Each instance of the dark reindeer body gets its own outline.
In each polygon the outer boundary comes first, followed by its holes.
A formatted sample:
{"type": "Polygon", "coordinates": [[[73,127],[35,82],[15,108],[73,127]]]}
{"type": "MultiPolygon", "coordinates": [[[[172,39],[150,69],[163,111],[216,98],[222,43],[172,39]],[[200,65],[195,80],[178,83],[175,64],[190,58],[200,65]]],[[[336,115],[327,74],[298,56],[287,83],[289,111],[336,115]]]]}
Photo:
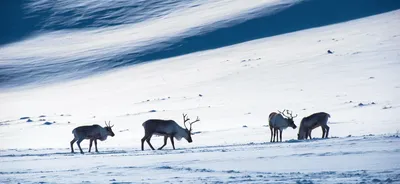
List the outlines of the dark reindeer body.
{"type": "Polygon", "coordinates": [[[279,113],[273,112],[271,112],[269,116],[269,120],[273,117],[279,113]]]}
{"type": "Polygon", "coordinates": [[[102,127],[96,124],[88,126],[81,126],[74,129],[73,129],[72,133],[74,134],[74,138],[70,143],[71,148],[71,152],[74,153],[73,145],[76,141],[81,153],[83,154],[80,144],[84,139],[90,139],[89,152],[91,151],[92,144],[94,140],[95,144],[95,151],[98,152],[97,145],[97,140],[99,140],[103,141],[107,139],[107,136],[111,136],[113,137],[115,135],[112,130],[112,126],[106,124],[106,127],[102,127]]]}
{"type": "Polygon", "coordinates": [[[190,128],[188,129],[185,124],[189,119],[187,118],[186,120],[186,115],[182,115],[184,116],[184,122],[185,128],[183,128],[176,123],[175,121],[171,120],[151,119],[146,121],[142,124],[144,128],[145,132],[144,136],[141,140],[141,149],[144,150],[144,142],[145,140],[153,151],[154,149],[150,142],[152,136],[155,135],[164,136],[164,145],[157,149],[161,150],[167,143],[167,139],[170,138],[173,149],[175,149],[174,142],[174,138],[175,138],[180,141],[183,137],[184,138],[190,143],[192,142],[191,133],[191,125],[196,122],[201,120],[198,119],[190,124],[190,128]]]}
{"type": "Polygon", "coordinates": [[[311,115],[302,119],[299,130],[298,137],[299,140],[303,139],[307,139],[309,137],[311,140],[311,131],[316,128],[321,126],[323,134],[322,133],[322,138],[327,138],[328,136],[330,127],[327,124],[328,120],[330,117],[331,116],[327,113],[323,112],[319,112],[311,115]]]}
{"type": "Polygon", "coordinates": [[[145,130],[151,130],[155,131],[152,133],[161,136],[170,135],[174,134],[174,133],[184,129],[179,126],[175,121],[171,120],[170,120],[151,119],[146,121],[142,124],[145,130]]]}
{"type": "Polygon", "coordinates": [[[82,135],[86,135],[86,138],[84,139],[102,139],[101,135],[99,131],[95,131],[97,130],[104,127],[102,127],[96,124],[88,126],[81,126],[76,128],[71,132],[74,134],[82,135]]]}

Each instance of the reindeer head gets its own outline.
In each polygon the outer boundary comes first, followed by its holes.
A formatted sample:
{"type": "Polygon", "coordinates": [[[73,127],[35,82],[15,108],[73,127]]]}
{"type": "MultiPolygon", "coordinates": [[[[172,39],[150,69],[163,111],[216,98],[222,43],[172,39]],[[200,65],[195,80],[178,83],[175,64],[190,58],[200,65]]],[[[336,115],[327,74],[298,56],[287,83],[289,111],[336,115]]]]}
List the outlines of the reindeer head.
{"type": "Polygon", "coordinates": [[[114,131],[113,133],[112,128],[114,125],[111,126],[110,123],[110,120],[107,125],[107,123],[105,120],[106,127],[105,128],[107,131],[108,135],[113,136],[111,137],[115,136],[114,131]]]}
{"type": "Polygon", "coordinates": [[[195,121],[191,122],[189,122],[190,127],[188,128],[187,129],[186,122],[190,120],[187,116],[187,114],[183,114],[183,115],[185,130],[188,136],[184,138],[190,143],[192,142],[191,134],[192,132],[192,124],[194,124],[196,122],[200,121],[200,120],[198,116],[197,119],[195,121]]]}
{"type": "Polygon", "coordinates": [[[306,120],[306,118],[303,118],[300,123],[299,133],[297,134],[298,136],[298,140],[300,140],[305,139],[307,135],[306,128],[305,129],[304,124],[306,120]]]}
{"type": "Polygon", "coordinates": [[[289,124],[289,126],[293,128],[294,129],[298,128],[297,127],[294,123],[294,120],[293,119],[297,117],[297,113],[294,117],[292,114],[292,111],[291,111],[284,109],[283,112],[282,112],[278,110],[278,112],[288,120],[289,124]],[[286,115],[285,113],[286,111],[286,115]]]}
{"type": "Polygon", "coordinates": [[[305,136],[304,137],[305,133],[303,131],[302,133],[298,133],[297,136],[298,136],[298,140],[302,140],[306,138],[304,138],[305,136]]]}

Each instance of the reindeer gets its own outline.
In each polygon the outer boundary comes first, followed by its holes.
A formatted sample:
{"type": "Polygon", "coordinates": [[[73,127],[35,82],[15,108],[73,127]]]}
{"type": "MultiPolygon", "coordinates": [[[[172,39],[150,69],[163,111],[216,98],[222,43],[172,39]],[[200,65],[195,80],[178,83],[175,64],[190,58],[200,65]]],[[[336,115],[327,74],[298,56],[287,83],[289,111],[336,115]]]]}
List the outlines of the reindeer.
{"type": "Polygon", "coordinates": [[[293,127],[291,128],[296,129],[297,127],[294,123],[293,119],[298,116],[297,115],[293,116],[291,111],[287,110],[283,110],[283,112],[282,112],[278,110],[279,113],[274,112],[270,113],[269,118],[269,125],[271,132],[271,138],[270,142],[275,142],[275,135],[278,143],[278,129],[280,133],[280,140],[282,143],[282,131],[288,127],[293,127]],[[286,115],[285,113],[286,111],[286,115]],[[273,140],[272,138],[273,136],[273,140]]]}
{"type": "Polygon", "coordinates": [[[311,115],[302,119],[299,130],[298,136],[298,140],[307,139],[308,137],[311,139],[312,139],[311,135],[311,131],[316,128],[320,126],[321,126],[323,134],[322,133],[322,138],[327,138],[328,136],[329,131],[330,127],[327,124],[328,120],[330,117],[331,116],[327,113],[323,112],[319,112],[311,115]]]}
{"type": "Polygon", "coordinates": [[[167,143],[167,140],[169,137],[172,144],[173,149],[175,150],[174,141],[174,136],[177,140],[181,140],[181,138],[185,138],[190,144],[192,141],[191,135],[192,129],[192,124],[201,120],[197,116],[197,119],[189,124],[190,128],[188,129],[185,123],[191,119],[187,118],[187,114],[183,114],[183,123],[185,127],[186,128],[183,128],[176,123],[176,122],[172,120],[168,120],[152,119],[146,121],[142,124],[144,128],[145,132],[144,136],[141,140],[141,149],[144,150],[144,142],[145,140],[153,151],[154,149],[155,148],[151,145],[150,140],[152,136],[153,135],[157,135],[164,136],[164,144],[157,150],[161,150],[167,143]]]}
{"type": "Polygon", "coordinates": [[[91,152],[91,147],[94,140],[95,146],[95,151],[98,152],[97,145],[97,139],[103,141],[107,139],[107,136],[111,136],[113,137],[115,135],[112,130],[113,124],[111,127],[110,122],[110,120],[108,125],[105,121],[106,127],[104,127],[104,128],[96,124],[89,126],[81,126],[74,129],[73,129],[72,133],[74,134],[74,138],[70,143],[71,149],[71,153],[74,153],[73,145],[76,141],[82,155],[84,153],[81,148],[80,143],[85,139],[89,139],[90,141],[89,148],[88,152],[91,152]]]}

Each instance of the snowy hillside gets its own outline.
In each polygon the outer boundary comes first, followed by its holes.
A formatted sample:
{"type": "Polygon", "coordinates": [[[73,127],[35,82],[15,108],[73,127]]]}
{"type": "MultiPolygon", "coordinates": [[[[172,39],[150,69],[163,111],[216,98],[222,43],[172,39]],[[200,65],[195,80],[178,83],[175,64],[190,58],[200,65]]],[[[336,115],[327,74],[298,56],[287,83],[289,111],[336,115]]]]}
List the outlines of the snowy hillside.
{"type": "MultiPolygon", "coordinates": [[[[0,93],[0,183],[165,183],[387,183],[400,182],[400,74],[400,9],[358,19],[344,20],[312,26],[257,38],[219,45],[215,48],[203,49],[150,62],[121,64],[126,67],[107,67],[90,74],[75,69],[87,64],[71,62],[86,58],[117,57],[127,51],[132,44],[124,39],[123,33],[132,34],[133,27],[141,23],[160,26],[151,21],[163,23],[161,19],[151,19],[135,24],[71,32],[58,31],[3,45],[0,49],[0,74],[2,87],[0,93]],[[170,143],[161,151],[152,151],[146,146],[146,151],[140,151],[140,140],[144,134],[142,123],[150,118],[172,119],[182,124],[182,112],[193,118],[199,116],[201,121],[193,125],[195,133],[191,144],[183,140],[174,142],[178,150],[172,150],[170,143]],[[329,139],[321,139],[320,127],[313,131],[313,140],[297,141],[298,130],[289,128],[283,131],[283,143],[269,143],[270,135],[268,124],[268,113],[288,108],[300,116],[294,120],[298,126],[301,118],[323,110],[331,115],[329,139]],[[104,125],[109,120],[115,125],[113,129],[116,135],[98,144],[100,153],[70,154],[69,143],[73,137],[71,130],[78,126],[96,124],[104,125]],[[52,80],[53,65],[67,67],[74,72],[55,72],[54,78],[65,75],[71,76],[52,80]],[[69,40],[73,46],[52,46],[69,40]],[[32,73],[17,73],[20,68],[32,73]],[[121,39],[114,39],[113,33],[119,35],[121,39]],[[30,68],[30,64],[39,66],[30,68]]],[[[222,17],[229,16],[235,17],[240,12],[267,9],[274,13],[277,7],[285,6],[282,11],[298,6],[299,1],[255,1],[245,6],[239,1],[230,1],[231,11],[223,12],[219,1],[211,2],[199,1],[198,10],[184,7],[189,12],[168,10],[160,16],[179,25],[170,30],[172,35],[203,25],[192,25],[182,26],[188,15],[207,16],[192,13],[214,7],[216,14],[210,16],[206,23],[221,21],[222,17]]],[[[157,147],[162,145],[162,137],[154,137],[151,142],[157,147]]],[[[139,35],[146,45],[153,38],[139,35]]],[[[81,145],[86,152],[89,143],[85,140],[81,145]]],[[[137,49],[145,48],[138,42],[137,49]]]]}

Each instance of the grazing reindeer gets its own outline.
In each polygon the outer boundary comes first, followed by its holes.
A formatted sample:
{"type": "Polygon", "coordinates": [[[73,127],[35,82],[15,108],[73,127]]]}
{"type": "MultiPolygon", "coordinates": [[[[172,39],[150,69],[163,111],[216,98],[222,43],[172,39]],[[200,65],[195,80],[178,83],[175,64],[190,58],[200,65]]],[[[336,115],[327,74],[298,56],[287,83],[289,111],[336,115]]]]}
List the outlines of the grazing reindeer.
{"type": "Polygon", "coordinates": [[[198,118],[194,121],[190,123],[190,128],[188,129],[186,125],[186,122],[190,120],[185,113],[183,116],[184,124],[185,128],[183,128],[176,123],[175,121],[171,120],[167,120],[151,119],[146,121],[142,124],[144,128],[145,132],[144,136],[141,140],[141,149],[144,150],[144,142],[145,140],[153,151],[154,149],[155,148],[151,145],[150,140],[152,136],[153,135],[157,135],[164,136],[164,144],[157,150],[161,150],[167,143],[167,140],[169,136],[173,149],[175,149],[174,142],[174,136],[178,141],[182,138],[185,138],[190,144],[192,141],[191,134],[192,128],[192,124],[201,120],[198,118]]]}
{"type": "Polygon", "coordinates": [[[319,112],[311,115],[302,119],[299,130],[298,136],[298,140],[310,138],[311,140],[311,131],[316,128],[320,126],[321,126],[323,134],[322,133],[322,138],[327,138],[328,136],[329,131],[330,127],[327,124],[328,120],[330,117],[331,116],[327,113],[323,112],[319,112]]]}
{"type": "Polygon", "coordinates": [[[293,127],[291,128],[296,129],[297,127],[294,123],[293,119],[298,116],[297,115],[297,113],[294,117],[292,114],[293,113],[288,110],[284,110],[283,112],[277,111],[280,113],[272,112],[269,116],[269,125],[271,132],[271,142],[275,142],[275,135],[278,143],[278,129],[280,133],[280,140],[282,143],[282,131],[288,127],[293,127]],[[273,141],[272,139],[273,136],[273,141]],[[285,113],[286,111],[286,115],[285,113]]]}
{"type": "Polygon", "coordinates": [[[115,125],[111,126],[110,124],[110,120],[108,126],[106,122],[106,127],[102,127],[96,124],[89,126],[81,126],[74,129],[73,129],[72,133],[74,134],[74,138],[70,143],[71,148],[71,152],[74,153],[73,145],[76,141],[81,153],[84,154],[84,153],[81,148],[80,143],[85,139],[90,139],[89,151],[87,152],[91,152],[91,147],[94,140],[95,146],[95,151],[98,152],[97,145],[97,139],[103,141],[107,139],[107,136],[111,136],[113,137],[115,135],[112,130],[112,127],[115,125]]]}

